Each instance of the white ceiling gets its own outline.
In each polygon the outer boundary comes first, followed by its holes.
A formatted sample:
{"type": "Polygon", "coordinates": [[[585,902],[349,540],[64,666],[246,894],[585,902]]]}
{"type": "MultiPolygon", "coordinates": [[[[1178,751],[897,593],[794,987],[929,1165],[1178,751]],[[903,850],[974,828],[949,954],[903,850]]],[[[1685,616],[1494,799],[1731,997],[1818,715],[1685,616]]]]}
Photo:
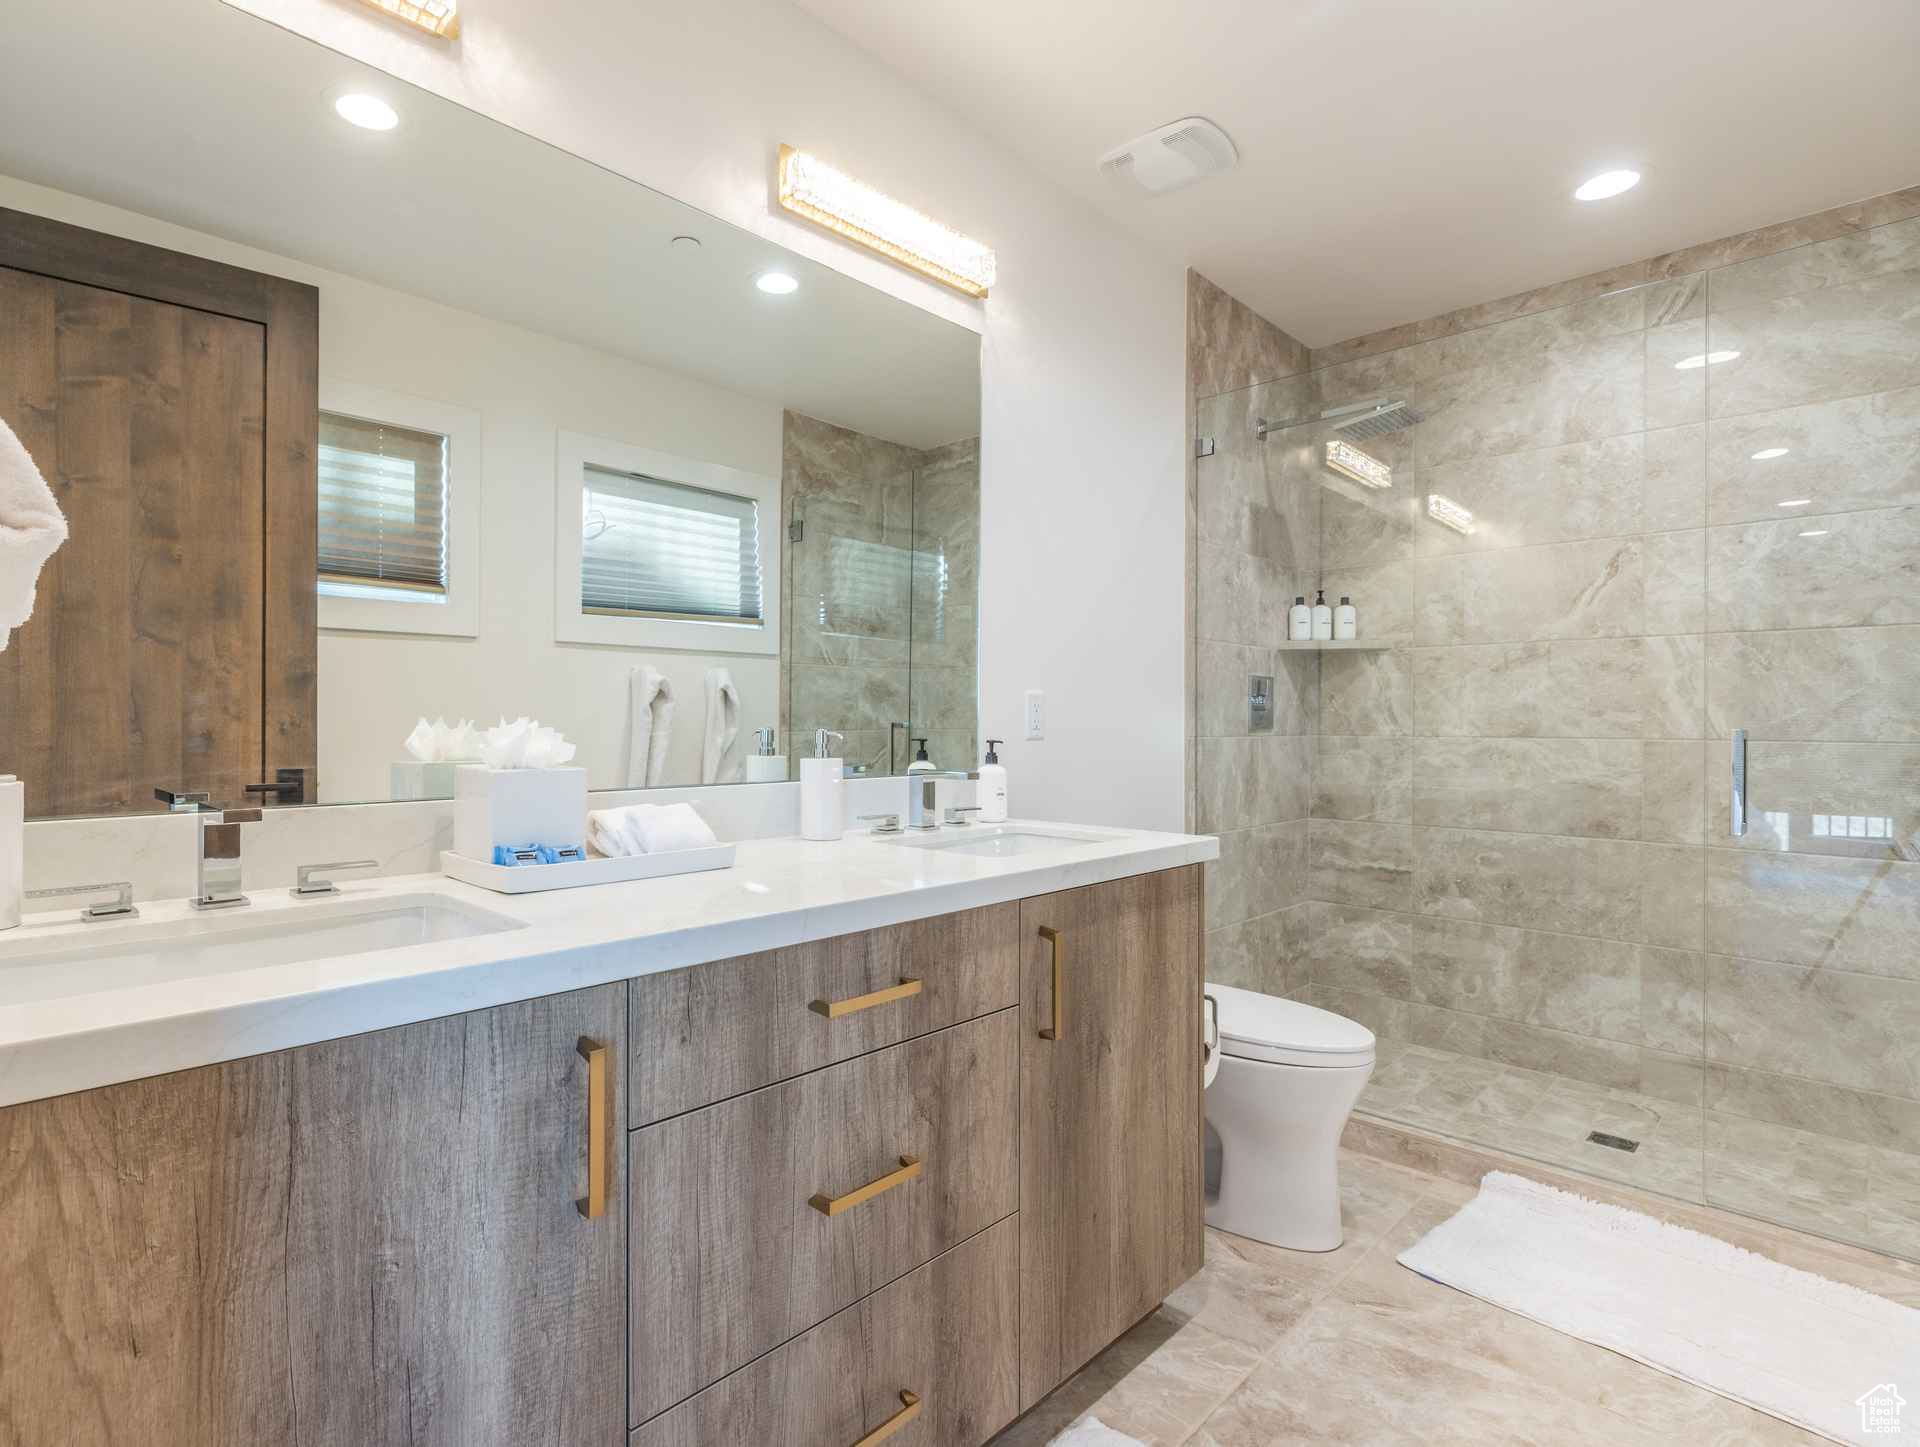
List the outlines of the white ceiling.
{"type": "Polygon", "coordinates": [[[8,7],[0,53],[0,172],[699,378],[910,446],[931,446],[979,433],[978,335],[675,201],[212,0],[64,0],[8,7]],[[388,134],[355,129],[333,115],[332,100],[347,90],[371,90],[396,106],[403,123],[388,134]],[[795,295],[768,298],[753,287],[754,276],[778,266],[802,281],[795,295]],[[702,239],[697,251],[669,246],[683,232],[702,239]]]}
{"type": "Polygon", "coordinates": [[[1096,0],[795,0],[1147,241],[1197,269],[1314,346],[1920,183],[1920,4],[1909,0],[1492,0],[1096,0]],[[1224,127],[1242,152],[1236,172],[1161,197],[1122,194],[1094,171],[1099,154],[1158,125],[1196,113],[1224,127]],[[1613,201],[1581,205],[1568,195],[1588,175],[1623,165],[1645,173],[1639,189],[1613,201]]]}

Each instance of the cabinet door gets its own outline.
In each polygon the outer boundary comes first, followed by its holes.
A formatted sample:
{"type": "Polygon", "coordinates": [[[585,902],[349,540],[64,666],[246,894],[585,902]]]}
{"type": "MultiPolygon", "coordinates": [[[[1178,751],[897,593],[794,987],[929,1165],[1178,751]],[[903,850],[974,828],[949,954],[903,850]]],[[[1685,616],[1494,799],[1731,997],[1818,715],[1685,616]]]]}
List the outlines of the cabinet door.
{"type": "Polygon", "coordinates": [[[614,1186],[625,1177],[624,1095],[614,1070],[625,1049],[625,987],[614,984],[302,1049],[294,1056],[287,1264],[294,1393],[300,1447],[426,1447],[614,1447],[625,1433],[625,1213],[614,1186]],[[580,1208],[594,1163],[605,1173],[602,1213],[590,1219],[580,1208]],[[597,1077],[581,1048],[584,1040],[606,1048],[597,1077]],[[600,1154],[590,1158],[589,1119],[598,1118],[600,1154]]]}
{"type": "Polygon", "coordinates": [[[1029,1407],[1199,1269],[1202,1259],[1200,878],[1195,866],[1029,899],[1022,904],[1023,980],[1021,1238],[1021,1406],[1029,1407]]]}

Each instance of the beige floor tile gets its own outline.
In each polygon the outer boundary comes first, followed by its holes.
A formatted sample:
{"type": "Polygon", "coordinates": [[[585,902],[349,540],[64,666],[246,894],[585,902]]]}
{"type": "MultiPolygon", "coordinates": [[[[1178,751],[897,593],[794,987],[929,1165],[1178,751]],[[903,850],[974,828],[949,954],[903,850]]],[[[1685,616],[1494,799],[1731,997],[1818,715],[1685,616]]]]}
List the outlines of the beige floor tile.
{"type": "Polygon", "coordinates": [[[1165,1310],[1264,1354],[1303,1316],[1313,1300],[1314,1283],[1303,1281],[1298,1267],[1290,1260],[1296,1253],[1213,1230],[1207,1230],[1203,1270],[1167,1298],[1165,1310]]]}

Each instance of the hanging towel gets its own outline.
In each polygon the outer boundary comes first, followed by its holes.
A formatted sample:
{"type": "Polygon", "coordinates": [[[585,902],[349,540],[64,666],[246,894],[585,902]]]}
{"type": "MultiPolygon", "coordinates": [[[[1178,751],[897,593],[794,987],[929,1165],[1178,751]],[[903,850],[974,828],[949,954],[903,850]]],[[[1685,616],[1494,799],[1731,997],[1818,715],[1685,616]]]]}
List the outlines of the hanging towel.
{"type": "Polygon", "coordinates": [[[650,666],[641,665],[632,669],[630,675],[630,731],[625,782],[631,788],[660,786],[664,779],[674,705],[672,685],[660,671],[650,666]]]}
{"type": "Polygon", "coordinates": [[[25,623],[33,612],[37,579],[44,564],[68,537],[68,525],[36,464],[8,425],[0,419],[0,652],[7,647],[11,631],[25,623]]]}
{"type": "Polygon", "coordinates": [[[706,719],[701,780],[703,784],[734,782],[739,779],[742,767],[739,759],[731,756],[739,734],[739,694],[728,669],[716,666],[707,670],[705,677],[706,719]]]}

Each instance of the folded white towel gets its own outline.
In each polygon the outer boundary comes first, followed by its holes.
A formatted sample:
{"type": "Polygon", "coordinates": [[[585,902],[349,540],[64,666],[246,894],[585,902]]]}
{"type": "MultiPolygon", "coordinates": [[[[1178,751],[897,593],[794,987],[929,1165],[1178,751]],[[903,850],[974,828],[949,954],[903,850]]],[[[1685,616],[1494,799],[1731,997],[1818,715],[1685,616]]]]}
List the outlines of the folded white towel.
{"type": "Polygon", "coordinates": [[[730,756],[739,736],[739,693],[729,671],[724,666],[707,669],[705,676],[706,717],[701,783],[736,782],[743,770],[738,758],[730,756]]]}
{"type": "Polygon", "coordinates": [[[38,576],[46,561],[68,538],[68,525],[37,466],[8,425],[0,419],[0,652],[6,648],[12,630],[27,622],[33,611],[38,576]]]}
{"type": "Polygon", "coordinates": [[[674,706],[674,696],[671,684],[659,670],[642,664],[630,671],[630,731],[625,783],[634,788],[659,786],[664,780],[674,706]]]}
{"type": "Polygon", "coordinates": [[[692,805],[683,803],[670,805],[635,805],[588,812],[588,844],[598,853],[610,858],[709,847],[718,843],[716,836],[692,805]]]}

